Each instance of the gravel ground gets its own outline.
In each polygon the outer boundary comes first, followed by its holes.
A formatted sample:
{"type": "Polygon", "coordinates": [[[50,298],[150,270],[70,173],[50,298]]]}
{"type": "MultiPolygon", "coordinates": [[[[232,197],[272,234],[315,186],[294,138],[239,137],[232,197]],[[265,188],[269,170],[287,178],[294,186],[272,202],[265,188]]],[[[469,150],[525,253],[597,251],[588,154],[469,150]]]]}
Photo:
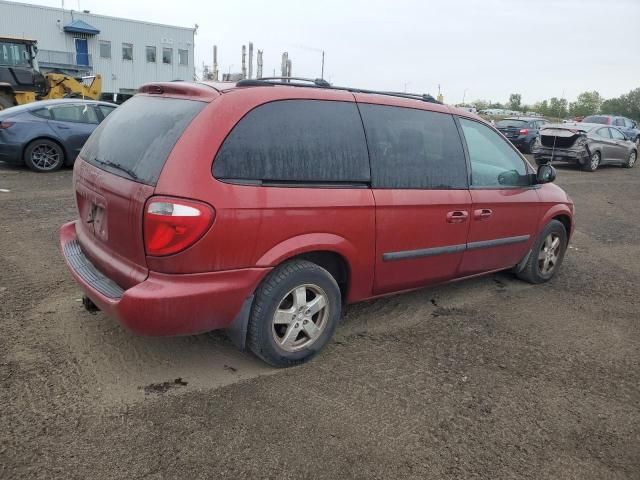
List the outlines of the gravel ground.
{"type": "Polygon", "coordinates": [[[239,353],[219,334],[169,339],[136,338],[102,314],[83,311],[80,295],[57,250],[56,228],[75,216],[70,170],[44,175],[0,165],[0,198],[0,478],[90,478],[273,479],[327,478],[423,478],[640,479],[640,299],[640,167],[630,170],[612,167],[589,174],[569,168],[559,168],[558,183],[570,193],[577,205],[577,230],[560,274],[548,284],[532,287],[504,273],[351,306],[330,347],[312,363],[291,370],[272,370],[247,354],[239,353]]]}

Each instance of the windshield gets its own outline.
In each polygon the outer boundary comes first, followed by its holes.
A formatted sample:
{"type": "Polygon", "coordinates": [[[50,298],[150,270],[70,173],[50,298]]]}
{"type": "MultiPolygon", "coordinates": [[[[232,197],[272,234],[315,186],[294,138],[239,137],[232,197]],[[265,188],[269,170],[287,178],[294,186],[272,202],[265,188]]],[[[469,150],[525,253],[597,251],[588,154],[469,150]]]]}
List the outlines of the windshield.
{"type": "Polygon", "coordinates": [[[25,44],[4,42],[0,44],[0,65],[19,66],[30,66],[30,55],[28,46],[25,44]]]}
{"type": "Polygon", "coordinates": [[[589,116],[585,117],[582,121],[584,123],[594,123],[608,125],[609,123],[609,117],[603,116],[593,115],[595,116],[589,116]]]}
{"type": "Polygon", "coordinates": [[[521,128],[527,123],[525,120],[505,119],[506,120],[501,120],[496,123],[496,127],[499,128],[508,128],[510,127],[521,128]]]}

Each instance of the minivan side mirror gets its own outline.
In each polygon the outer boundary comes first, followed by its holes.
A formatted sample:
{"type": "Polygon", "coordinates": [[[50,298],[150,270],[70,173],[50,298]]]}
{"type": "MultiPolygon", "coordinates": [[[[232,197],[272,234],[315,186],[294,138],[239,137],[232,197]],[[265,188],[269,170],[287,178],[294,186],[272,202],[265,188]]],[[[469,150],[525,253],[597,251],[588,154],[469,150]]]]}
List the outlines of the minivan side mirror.
{"type": "Polygon", "coordinates": [[[556,177],[556,171],[554,167],[548,164],[539,165],[536,176],[536,183],[541,184],[549,183],[555,181],[556,177]]]}

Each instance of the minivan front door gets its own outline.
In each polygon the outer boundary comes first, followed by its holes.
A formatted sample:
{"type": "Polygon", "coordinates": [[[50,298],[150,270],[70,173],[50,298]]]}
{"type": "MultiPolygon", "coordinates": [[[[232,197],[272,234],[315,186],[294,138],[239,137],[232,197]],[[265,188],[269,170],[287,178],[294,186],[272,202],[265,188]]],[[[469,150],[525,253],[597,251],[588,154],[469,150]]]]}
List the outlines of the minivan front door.
{"type": "Polygon", "coordinates": [[[384,105],[359,103],[370,152],[372,189],[376,206],[376,247],[374,295],[418,287],[422,285],[444,281],[455,277],[465,249],[470,218],[471,197],[468,188],[468,178],[463,147],[453,118],[450,114],[384,105]]]}
{"type": "Polygon", "coordinates": [[[530,185],[529,169],[520,155],[499,135],[492,129],[482,123],[466,119],[459,119],[466,142],[471,168],[471,185],[470,189],[472,204],[467,245],[460,268],[460,275],[465,276],[515,266],[524,258],[534,241],[541,212],[537,190],[534,185],[530,185]]]}

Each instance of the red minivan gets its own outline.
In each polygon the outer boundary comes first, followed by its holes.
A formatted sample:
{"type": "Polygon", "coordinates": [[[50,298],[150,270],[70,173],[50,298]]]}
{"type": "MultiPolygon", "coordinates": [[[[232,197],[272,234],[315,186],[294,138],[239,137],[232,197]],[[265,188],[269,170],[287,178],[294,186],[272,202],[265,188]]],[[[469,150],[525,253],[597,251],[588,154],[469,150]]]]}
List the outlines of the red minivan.
{"type": "Polygon", "coordinates": [[[94,131],[75,163],[73,181],[79,218],[60,228],[61,250],[73,275],[86,293],[86,306],[97,307],[141,335],[187,335],[225,328],[236,344],[275,366],[291,366],[309,359],[330,341],[344,304],[509,268],[521,278],[534,284],[550,280],[560,266],[573,228],[573,203],[564,191],[551,183],[556,176],[552,166],[542,165],[536,172],[504,137],[476,115],[437,103],[431,97],[332,87],[321,81],[244,80],[232,85],[177,82],[149,84],[112,114],[94,131]]]}

